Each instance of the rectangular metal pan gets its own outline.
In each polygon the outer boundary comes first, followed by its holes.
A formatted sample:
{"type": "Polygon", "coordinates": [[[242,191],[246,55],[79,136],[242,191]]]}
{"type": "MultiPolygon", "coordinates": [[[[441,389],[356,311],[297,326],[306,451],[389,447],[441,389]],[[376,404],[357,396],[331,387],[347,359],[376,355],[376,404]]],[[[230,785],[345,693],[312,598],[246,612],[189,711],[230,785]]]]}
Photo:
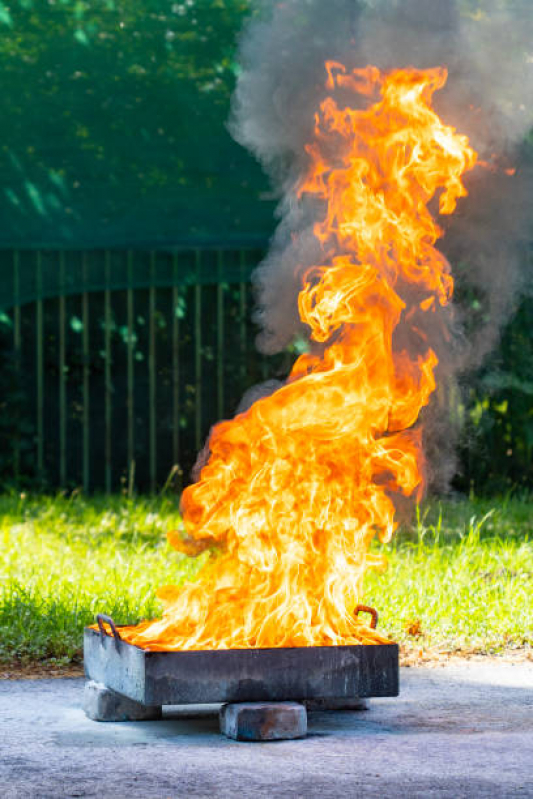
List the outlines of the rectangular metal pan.
{"type": "Polygon", "coordinates": [[[256,649],[162,652],[147,651],[87,627],[84,636],[84,662],[87,677],[144,705],[193,704],[235,702],[397,696],[399,691],[399,653],[397,644],[256,649]]]}

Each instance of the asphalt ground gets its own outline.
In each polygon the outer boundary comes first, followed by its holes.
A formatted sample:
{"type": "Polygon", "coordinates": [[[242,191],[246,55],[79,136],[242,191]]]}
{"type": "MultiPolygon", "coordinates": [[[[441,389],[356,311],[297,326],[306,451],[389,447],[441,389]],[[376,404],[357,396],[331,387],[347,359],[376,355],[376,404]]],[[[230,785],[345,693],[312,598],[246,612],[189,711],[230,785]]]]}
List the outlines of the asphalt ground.
{"type": "Polygon", "coordinates": [[[239,743],[220,736],[216,708],[204,707],[195,719],[179,708],[165,708],[163,720],[150,722],[99,723],[86,719],[81,708],[83,679],[0,680],[0,798],[60,799],[67,797],[170,799],[177,797],[238,797],[423,797],[533,797],[533,663],[468,662],[435,668],[403,668],[400,698],[373,699],[367,712],[313,712],[308,717],[309,736],[303,740],[269,743],[239,743]]]}

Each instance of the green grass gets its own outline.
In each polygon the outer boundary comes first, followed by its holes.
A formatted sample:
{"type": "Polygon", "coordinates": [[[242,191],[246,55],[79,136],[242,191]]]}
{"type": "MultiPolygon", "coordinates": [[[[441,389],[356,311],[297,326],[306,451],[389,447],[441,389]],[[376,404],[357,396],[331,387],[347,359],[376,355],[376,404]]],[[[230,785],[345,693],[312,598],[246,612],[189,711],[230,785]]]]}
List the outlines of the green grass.
{"type": "Polygon", "coordinates": [[[527,647],[533,645],[533,506],[531,502],[508,500],[499,503],[473,502],[439,503],[420,511],[412,529],[403,531],[390,546],[389,567],[385,574],[371,574],[367,581],[367,600],[382,610],[382,624],[393,639],[405,645],[415,643],[427,650],[453,652],[499,653],[505,650],[527,647]]]}
{"type": "Polygon", "coordinates": [[[65,664],[81,655],[81,634],[84,626],[93,623],[96,612],[110,613],[119,624],[154,616],[160,610],[154,589],[169,582],[180,582],[196,573],[200,564],[176,553],[166,543],[165,532],[178,524],[177,500],[111,497],[91,499],[54,497],[21,498],[0,496],[0,660],[26,662],[53,659],[65,664]]]}
{"type": "MultiPolygon", "coordinates": [[[[193,578],[200,564],[175,553],[166,543],[165,532],[178,524],[177,500],[168,497],[140,498],[29,497],[12,495],[0,497],[0,660],[6,663],[46,662],[61,665],[80,659],[82,630],[98,611],[110,613],[119,624],[157,615],[159,608],[155,594],[156,587],[193,578]]],[[[491,503],[476,500],[434,503],[421,510],[414,526],[401,532],[388,548],[389,567],[386,573],[368,576],[366,601],[380,609],[380,627],[398,642],[428,650],[492,652],[531,646],[533,642],[533,501],[509,499],[491,503]]]]}

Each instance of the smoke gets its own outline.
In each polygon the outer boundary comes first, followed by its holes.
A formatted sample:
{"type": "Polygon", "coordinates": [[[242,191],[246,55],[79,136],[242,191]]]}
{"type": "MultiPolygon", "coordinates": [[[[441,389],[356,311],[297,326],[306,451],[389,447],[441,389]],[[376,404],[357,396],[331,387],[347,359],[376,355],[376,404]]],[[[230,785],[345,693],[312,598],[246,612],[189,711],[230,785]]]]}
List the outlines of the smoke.
{"type": "MultiPolygon", "coordinates": [[[[457,384],[484,360],[498,340],[499,331],[514,309],[520,292],[527,286],[524,251],[532,221],[533,174],[523,153],[522,141],[533,126],[533,11],[502,0],[473,1],[433,0],[255,0],[253,17],[242,35],[240,47],[241,70],[234,97],[231,127],[234,137],[253,152],[269,174],[280,199],[277,212],[280,220],[268,254],[254,274],[257,303],[256,319],[261,329],[257,346],[267,354],[282,350],[298,335],[307,335],[298,319],[297,300],[303,274],[310,265],[322,263],[320,245],[312,231],[321,210],[308,201],[295,199],[294,186],[308,163],[305,145],[313,139],[314,114],[325,96],[325,60],[341,61],[349,69],[373,64],[382,69],[446,65],[450,74],[446,87],[435,96],[435,108],[445,121],[467,135],[482,159],[495,164],[493,169],[477,169],[464,179],[470,196],[461,200],[454,215],[438,220],[446,231],[438,246],[450,261],[456,282],[456,301],[438,314],[424,314],[420,322],[439,358],[438,389],[430,407],[423,412],[432,484],[443,486],[455,470],[449,410],[450,397],[457,396],[457,384]],[[474,299],[478,312],[471,311],[474,299]],[[515,175],[505,173],[513,166],[515,175]]],[[[397,332],[408,339],[408,330],[397,332]]]]}

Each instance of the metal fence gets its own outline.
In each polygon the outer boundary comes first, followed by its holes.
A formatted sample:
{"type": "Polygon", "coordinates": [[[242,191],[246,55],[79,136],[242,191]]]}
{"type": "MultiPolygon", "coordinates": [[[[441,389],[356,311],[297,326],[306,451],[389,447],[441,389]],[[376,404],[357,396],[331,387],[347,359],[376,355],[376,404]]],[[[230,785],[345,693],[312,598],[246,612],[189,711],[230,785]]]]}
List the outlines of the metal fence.
{"type": "Polygon", "coordinates": [[[233,414],[243,392],[250,386],[287,368],[283,357],[265,359],[254,348],[254,329],[250,317],[251,301],[250,273],[263,255],[260,248],[242,249],[192,248],[172,251],[4,251],[0,259],[4,277],[10,271],[11,283],[4,281],[1,320],[4,375],[13,375],[4,394],[12,455],[5,469],[15,481],[30,480],[52,487],[113,491],[134,487],[153,491],[164,482],[172,470],[184,482],[213,422],[233,414]]]}

